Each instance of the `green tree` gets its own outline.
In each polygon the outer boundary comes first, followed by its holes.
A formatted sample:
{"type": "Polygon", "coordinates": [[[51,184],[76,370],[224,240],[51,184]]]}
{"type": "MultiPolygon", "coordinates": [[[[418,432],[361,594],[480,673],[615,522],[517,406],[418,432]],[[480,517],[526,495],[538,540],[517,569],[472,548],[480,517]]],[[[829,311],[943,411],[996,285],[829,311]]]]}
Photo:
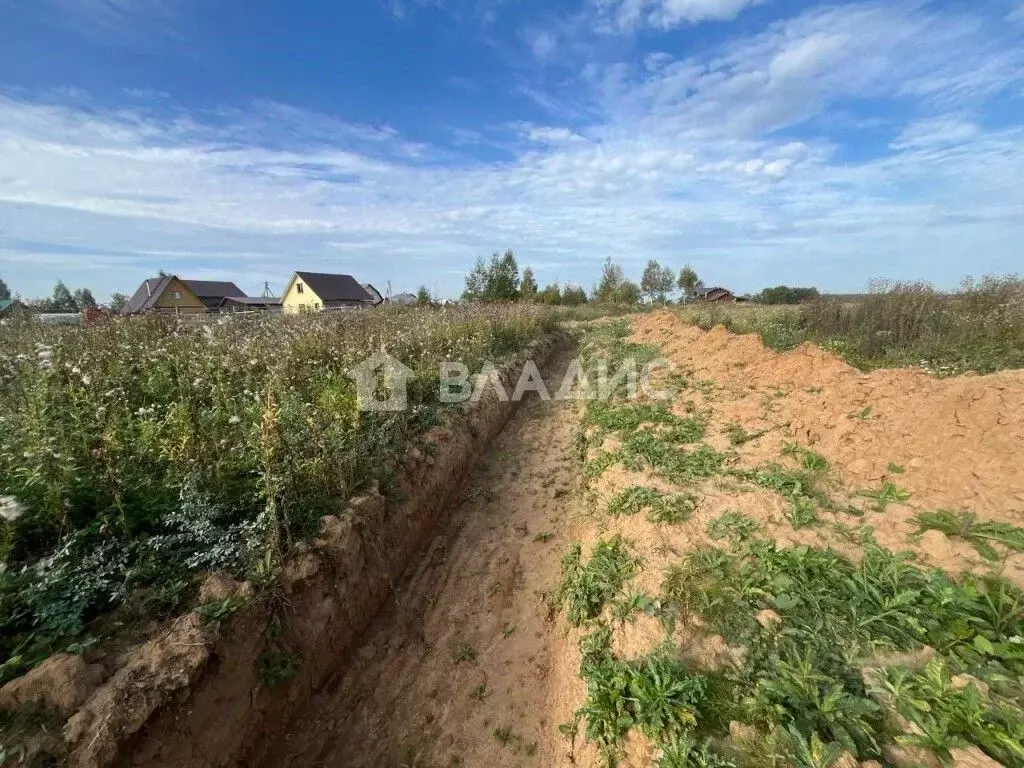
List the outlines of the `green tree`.
{"type": "Polygon", "coordinates": [[[11,293],[9,288],[5,282],[0,278],[0,300],[7,300],[11,298],[11,293]]]}
{"type": "Polygon", "coordinates": [[[79,288],[74,293],[74,300],[79,310],[83,310],[87,308],[96,308],[98,305],[90,289],[86,288],[79,288]]]}
{"type": "Polygon", "coordinates": [[[58,280],[53,290],[52,296],[50,300],[50,311],[57,312],[77,312],[79,308],[71,292],[63,281],[58,280]]]}
{"type": "Polygon", "coordinates": [[[483,300],[487,279],[488,271],[486,263],[482,257],[478,257],[472,270],[467,275],[465,279],[465,289],[463,294],[463,298],[469,301],[476,301],[483,300]]]}
{"type": "Polygon", "coordinates": [[[587,296],[585,291],[582,287],[570,284],[567,284],[564,288],[561,295],[561,304],[568,306],[577,306],[587,302],[587,296]]]}
{"type": "Polygon", "coordinates": [[[112,296],[109,305],[110,309],[117,312],[120,312],[128,302],[130,297],[123,293],[115,292],[112,296]]]}
{"type": "Polygon", "coordinates": [[[561,303],[561,291],[559,283],[555,282],[548,285],[542,290],[537,293],[536,300],[540,303],[550,305],[556,305],[561,303]]]}
{"type": "Polygon", "coordinates": [[[683,293],[683,302],[691,301],[697,297],[703,285],[697,274],[688,263],[681,270],[678,277],[677,286],[683,293]]]}
{"type": "Polygon", "coordinates": [[[622,268],[612,262],[611,257],[607,257],[602,267],[602,272],[600,280],[594,291],[594,300],[603,303],[614,303],[617,299],[617,293],[620,287],[626,280],[622,268]]]}
{"type": "Polygon", "coordinates": [[[510,301],[517,300],[520,296],[520,279],[518,266],[513,252],[510,248],[502,255],[495,253],[492,257],[485,294],[489,300],[503,300],[510,301]]]}
{"type": "Polygon", "coordinates": [[[767,304],[797,304],[817,300],[820,296],[818,289],[813,287],[791,287],[783,285],[765,289],[754,298],[758,301],[767,304]]]}
{"type": "Polygon", "coordinates": [[[537,294],[538,286],[532,268],[526,267],[523,272],[520,290],[523,299],[528,300],[533,300],[537,294]]]}
{"type": "Polygon", "coordinates": [[[520,297],[520,279],[518,267],[513,251],[509,249],[503,254],[495,252],[487,264],[482,258],[478,259],[472,271],[466,276],[464,298],[471,301],[514,301],[520,297]]]}
{"type": "Polygon", "coordinates": [[[667,296],[675,287],[675,275],[669,267],[662,267],[658,261],[653,259],[648,261],[641,278],[640,288],[642,293],[652,302],[656,300],[665,303],[667,296]]]}
{"type": "Polygon", "coordinates": [[[428,306],[433,303],[433,299],[429,290],[425,285],[420,285],[416,292],[416,304],[420,306],[428,306]]]}
{"type": "Polygon", "coordinates": [[[615,290],[613,299],[614,303],[623,304],[638,304],[641,299],[641,291],[639,286],[634,282],[627,280],[623,280],[615,290]]]}

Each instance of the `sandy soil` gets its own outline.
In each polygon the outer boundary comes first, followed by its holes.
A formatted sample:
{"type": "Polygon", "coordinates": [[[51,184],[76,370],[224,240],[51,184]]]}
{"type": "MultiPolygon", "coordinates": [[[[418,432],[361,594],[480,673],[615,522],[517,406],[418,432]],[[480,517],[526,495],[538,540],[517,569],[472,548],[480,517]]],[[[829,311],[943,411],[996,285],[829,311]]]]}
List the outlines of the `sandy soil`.
{"type": "MultiPolygon", "coordinates": [[[[783,443],[796,442],[825,456],[833,466],[830,478],[838,493],[867,511],[862,523],[873,526],[878,543],[890,549],[914,551],[922,563],[955,573],[987,568],[970,546],[931,530],[918,541],[910,537],[918,529],[909,520],[920,510],[950,509],[971,511],[981,519],[1024,525],[1024,463],[1020,462],[1024,443],[1024,371],[1011,370],[985,376],[967,375],[942,380],[916,369],[881,369],[865,375],[840,358],[810,343],[780,354],[766,348],[756,335],[735,335],[719,326],[706,333],[666,311],[639,317],[634,324],[635,340],[658,344],[680,370],[715,384],[709,395],[693,394],[699,407],[709,404],[714,413],[708,442],[721,450],[730,447],[722,427],[737,423],[749,433],[765,433],[740,448],[738,465],[750,467],[780,461],[783,443]],[[874,513],[859,493],[878,489],[886,481],[910,493],[905,504],[890,504],[885,513],[874,513]]],[[[1007,558],[1002,574],[1024,588],[1024,554],[1007,558]]]]}
{"type": "MultiPolygon", "coordinates": [[[[463,502],[451,511],[417,570],[396,588],[393,606],[375,621],[349,673],[322,689],[297,716],[292,729],[266,766],[598,766],[600,758],[581,736],[571,745],[558,731],[585,698],[577,648],[578,631],[567,627],[554,602],[562,556],[575,541],[588,553],[599,538],[621,534],[644,564],[629,588],[648,595],[658,595],[665,568],[698,544],[709,542],[706,524],[730,509],[745,513],[781,544],[804,543],[832,547],[853,558],[862,550],[857,535],[869,525],[880,545],[914,552],[920,563],[958,572],[994,568],[965,543],[932,531],[915,538],[911,517],[921,509],[967,509],[984,518],[1024,525],[1024,466],[1018,461],[1024,440],[1024,371],[939,380],[917,371],[885,370],[864,375],[829,353],[808,344],[784,355],[767,350],[756,336],[736,336],[720,328],[705,333],[664,311],[634,319],[634,340],[658,345],[697,386],[682,391],[672,406],[677,413],[701,412],[710,418],[706,442],[732,455],[731,466],[796,465],[781,450],[788,441],[813,449],[829,459],[828,490],[836,501],[860,508],[862,516],[827,512],[819,526],[795,530],[785,518],[786,502],[777,495],[726,476],[711,477],[686,489],[699,497],[691,519],[679,525],[656,525],[639,516],[611,518],[604,513],[611,495],[632,484],[681,491],[650,475],[613,466],[584,488],[573,456],[572,437],[580,416],[578,404],[529,402],[521,409],[472,476],[463,502]],[[860,493],[889,480],[911,495],[879,512],[860,493]],[[731,445],[726,429],[734,424],[757,436],[739,446],[731,445]]],[[[671,640],[700,669],[735,663],[741,653],[691,619],[679,623],[671,640]]],[[[621,658],[641,657],[666,638],[659,622],[643,615],[613,627],[614,650],[621,658]]],[[[653,749],[639,737],[631,737],[622,766],[651,766],[653,749]]],[[[996,566],[1004,576],[1024,586],[1024,556],[1015,554],[996,566]]]]}
{"type": "MultiPolygon", "coordinates": [[[[396,590],[392,607],[375,620],[349,672],[318,693],[296,717],[294,727],[267,762],[266,766],[485,766],[550,765],[552,751],[563,747],[556,725],[549,716],[548,695],[564,696],[549,675],[551,655],[564,638],[549,600],[558,586],[561,556],[568,547],[567,529],[574,512],[572,434],[578,419],[574,402],[525,402],[468,482],[462,503],[450,513],[417,569],[396,590]]],[[[567,353],[552,367],[557,371],[571,359],[567,353]]]]}

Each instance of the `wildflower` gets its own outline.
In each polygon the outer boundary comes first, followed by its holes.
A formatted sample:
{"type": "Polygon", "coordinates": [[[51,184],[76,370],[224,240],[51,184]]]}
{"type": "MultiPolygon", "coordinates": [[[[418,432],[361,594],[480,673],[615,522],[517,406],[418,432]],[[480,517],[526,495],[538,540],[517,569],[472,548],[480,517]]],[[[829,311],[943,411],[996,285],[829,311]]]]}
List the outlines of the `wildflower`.
{"type": "Polygon", "coordinates": [[[91,377],[88,375],[83,375],[81,380],[83,385],[87,387],[91,384],[91,377]]]}
{"type": "Polygon", "coordinates": [[[238,415],[233,415],[229,418],[228,423],[234,425],[240,423],[241,419],[238,415]]]}
{"type": "Polygon", "coordinates": [[[8,522],[14,522],[24,514],[26,509],[14,496],[0,496],[0,518],[8,522]]]}

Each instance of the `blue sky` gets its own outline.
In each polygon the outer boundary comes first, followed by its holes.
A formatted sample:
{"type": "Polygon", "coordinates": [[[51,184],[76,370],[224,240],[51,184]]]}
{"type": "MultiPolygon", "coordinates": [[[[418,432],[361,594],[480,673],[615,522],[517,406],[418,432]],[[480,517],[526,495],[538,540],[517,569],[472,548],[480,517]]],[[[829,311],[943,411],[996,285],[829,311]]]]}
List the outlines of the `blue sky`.
{"type": "Polygon", "coordinates": [[[47,294],[57,278],[105,297],[163,269],[185,277],[233,279],[250,292],[281,287],[295,269],[347,272],[398,292],[424,284],[444,296],[456,295],[475,257],[511,246],[543,283],[557,280],[591,286],[606,255],[636,278],[649,257],[677,267],[689,261],[706,281],[747,292],[780,282],[861,291],[871,278],[926,279],[950,288],[967,274],[1024,271],[1024,0],[809,3],[779,0],[310,0],[0,0],[0,277],[25,297],[47,294]]]}

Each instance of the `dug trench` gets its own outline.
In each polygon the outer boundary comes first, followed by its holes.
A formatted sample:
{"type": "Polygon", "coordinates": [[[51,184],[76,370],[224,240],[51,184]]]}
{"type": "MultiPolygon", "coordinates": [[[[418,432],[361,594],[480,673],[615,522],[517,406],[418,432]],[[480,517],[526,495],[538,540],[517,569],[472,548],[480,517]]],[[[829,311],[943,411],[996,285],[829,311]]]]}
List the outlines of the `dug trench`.
{"type": "MultiPolygon", "coordinates": [[[[198,608],[120,654],[114,671],[63,653],[4,690],[14,704],[31,704],[45,688],[47,701],[60,694],[67,724],[46,734],[65,765],[86,768],[117,765],[196,766],[273,765],[285,755],[280,749],[329,750],[332,744],[348,744],[353,760],[364,753],[365,764],[386,765],[373,750],[385,748],[368,735],[350,739],[342,723],[328,723],[315,732],[324,742],[313,743],[313,731],[301,729],[336,707],[337,697],[370,698],[369,691],[384,692],[410,711],[420,699],[402,695],[401,683],[375,679],[377,649],[382,631],[394,653],[407,640],[432,636],[417,619],[440,591],[439,572],[478,588],[475,599],[490,607],[499,636],[513,637],[527,603],[520,602],[523,582],[534,578],[534,566],[524,567],[512,542],[540,556],[549,545],[542,522],[568,488],[557,456],[567,450],[569,423],[546,417],[549,404],[502,400],[488,386],[479,402],[463,404],[443,425],[431,429],[411,446],[397,476],[395,493],[387,498],[375,492],[350,501],[344,509],[322,519],[317,539],[296,545],[275,577],[260,589],[214,574],[201,586],[198,608]],[[489,531],[492,559],[456,563],[457,552],[468,552],[461,531],[476,536],[489,531]],[[512,462],[533,454],[539,464],[521,466],[522,482],[515,482],[512,462]],[[529,488],[539,494],[529,516],[509,514],[509,509],[523,511],[529,488]],[[544,426],[529,450],[515,441],[538,425],[544,426]],[[475,478],[468,491],[463,486],[472,472],[475,478]],[[438,571],[446,559],[452,567],[438,571]]],[[[572,340],[561,332],[534,343],[497,370],[504,389],[511,394],[529,360],[536,362],[549,380],[571,355],[572,340]]],[[[451,651],[438,639],[437,652],[465,661],[461,675],[468,676],[485,658],[485,628],[455,617],[443,621],[446,633],[461,628],[451,651]]],[[[468,549],[488,546],[486,536],[468,549]]]]}
{"type": "MultiPolygon", "coordinates": [[[[532,398],[524,403],[475,468],[458,504],[449,507],[424,555],[397,588],[350,658],[297,712],[287,735],[268,744],[269,750],[254,764],[267,768],[290,766],[481,766],[548,765],[559,744],[558,723],[548,718],[549,698],[560,694],[551,673],[552,656],[565,642],[556,620],[555,592],[560,578],[560,559],[568,543],[568,527],[575,517],[573,488],[578,464],[573,455],[573,436],[578,420],[576,402],[532,398]]],[[[545,380],[559,385],[574,351],[564,348],[555,355],[545,380]]]]}

